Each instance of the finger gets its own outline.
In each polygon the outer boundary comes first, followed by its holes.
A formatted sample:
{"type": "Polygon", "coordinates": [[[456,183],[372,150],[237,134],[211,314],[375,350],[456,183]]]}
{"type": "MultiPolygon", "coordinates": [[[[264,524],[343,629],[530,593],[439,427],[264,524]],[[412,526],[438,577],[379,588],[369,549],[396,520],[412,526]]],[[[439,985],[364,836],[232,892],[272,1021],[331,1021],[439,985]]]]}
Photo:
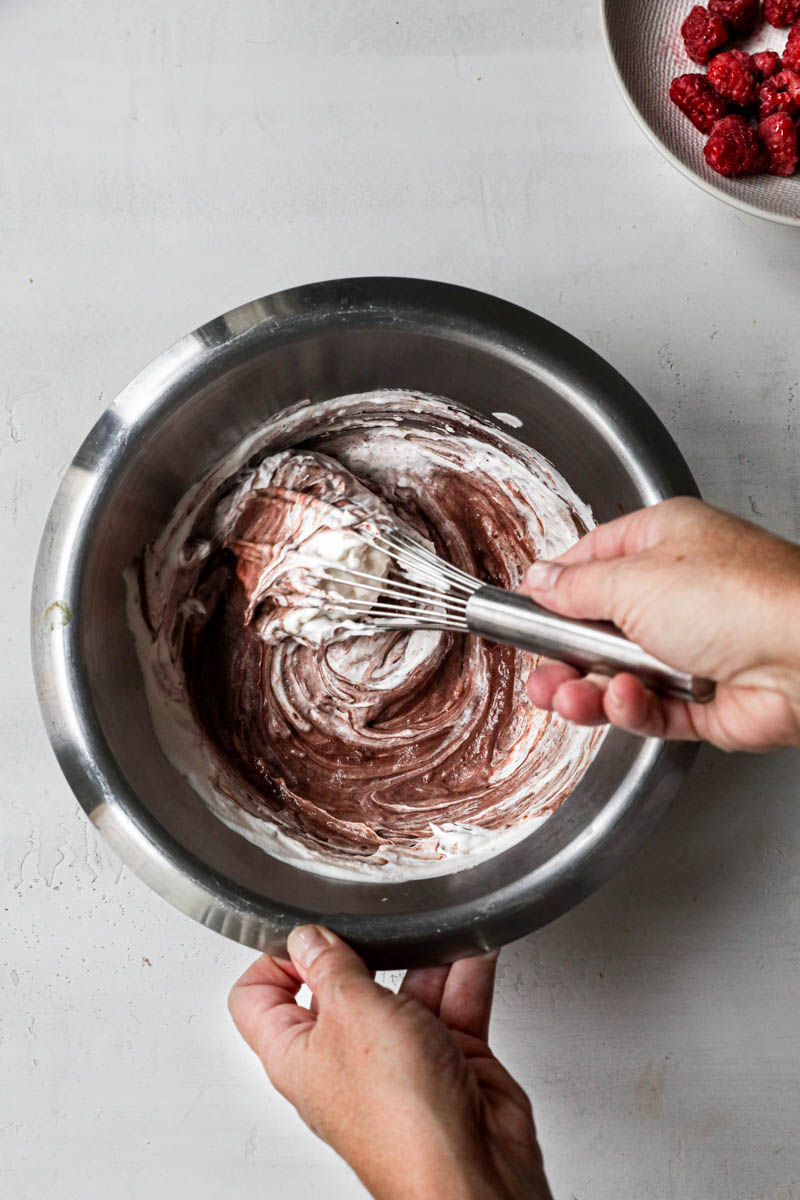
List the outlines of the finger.
{"type": "Polygon", "coordinates": [[[451,969],[449,965],[409,969],[406,973],[400,988],[400,993],[411,997],[416,1000],[438,1016],[441,1002],[448,976],[451,969]]]}
{"type": "Polygon", "coordinates": [[[573,564],[537,561],[529,567],[519,591],[552,611],[575,618],[608,619],[622,623],[620,616],[624,607],[628,608],[645,580],[647,567],[642,570],[642,560],[635,557],[607,559],[573,564]]]}
{"type": "Polygon", "coordinates": [[[645,687],[639,679],[632,675],[624,673],[614,677],[606,688],[603,699],[604,709],[608,720],[616,726],[640,736],[680,740],[697,740],[698,734],[695,722],[695,713],[697,706],[685,701],[667,698],[655,694],[645,687]]]}
{"type": "Polygon", "coordinates": [[[568,681],[560,685],[552,697],[552,710],[565,719],[578,725],[591,726],[607,724],[609,719],[604,708],[604,695],[608,681],[599,676],[592,675],[568,681]]]}
{"type": "Polygon", "coordinates": [[[316,997],[319,1010],[339,1002],[343,997],[364,999],[371,995],[379,995],[381,990],[359,956],[337,935],[322,926],[309,925],[294,929],[288,937],[287,948],[297,972],[316,997]]]}
{"type": "Polygon", "coordinates": [[[439,1017],[448,1028],[486,1040],[488,1036],[498,952],[494,951],[488,954],[458,961],[450,968],[440,1006],[439,1017]]]}
{"type": "Polygon", "coordinates": [[[264,1040],[275,1036],[307,1014],[296,1005],[296,998],[301,982],[291,964],[274,958],[269,955],[264,955],[253,963],[234,985],[229,996],[229,1009],[237,1028],[251,1048],[258,1054],[264,1040]]]}
{"type": "Polygon", "coordinates": [[[553,697],[560,686],[567,681],[580,678],[580,673],[575,669],[565,664],[554,662],[550,660],[544,660],[530,672],[526,685],[528,695],[532,703],[538,708],[551,711],[553,707],[553,697]]]}
{"type": "Polygon", "coordinates": [[[640,552],[653,546],[660,539],[661,531],[657,511],[652,507],[638,510],[595,527],[565,552],[556,558],[555,562],[574,564],[597,560],[606,560],[640,552]]]}
{"type": "MultiPolygon", "coordinates": [[[[308,1006],[308,1010],[315,1015],[319,1012],[319,1003],[317,995],[312,993],[308,1006]]],[[[376,971],[372,970],[370,973],[372,979],[375,980],[376,976],[376,971]]]]}
{"type": "Polygon", "coordinates": [[[639,733],[653,726],[653,720],[656,714],[653,710],[653,701],[656,699],[635,676],[625,673],[617,676],[610,682],[604,702],[604,706],[610,720],[616,725],[631,732],[639,733]]]}
{"type": "Polygon", "coordinates": [[[260,1058],[272,1082],[285,1094],[286,1059],[297,1051],[291,1049],[298,1036],[308,1032],[314,1022],[314,1016],[296,1004],[296,995],[301,985],[301,980],[291,964],[265,954],[247,969],[231,990],[228,1003],[235,1025],[246,1042],[260,1058]]]}
{"type": "Polygon", "coordinates": [[[579,725],[594,726],[610,723],[628,732],[644,737],[656,737],[668,740],[697,740],[699,735],[695,723],[695,706],[679,700],[674,700],[651,693],[634,675],[621,674],[610,680],[600,675],[592,675],[561,686],[553,697],[552,709],[565,719],[579,725]]]}

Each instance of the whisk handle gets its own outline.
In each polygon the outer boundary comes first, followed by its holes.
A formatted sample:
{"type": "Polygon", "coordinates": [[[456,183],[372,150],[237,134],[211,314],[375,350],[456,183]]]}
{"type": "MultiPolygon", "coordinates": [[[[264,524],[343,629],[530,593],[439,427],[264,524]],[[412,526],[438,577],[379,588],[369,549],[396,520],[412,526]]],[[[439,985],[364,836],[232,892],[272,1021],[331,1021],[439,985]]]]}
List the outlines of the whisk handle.
{"type": "Polygon", "coordinates": [[[619,672],[632,673],[651,689],[672,697],[703,703],[713,700],[716,685],[712,680],[680,672],[645,651],[629,639],[612,623],[568,618],[544,609],[531,600],[514,592],[486,585],[474,592],[466,606],[466,620],[470,631],[486,638],[564,662],[582,671],[612,675],[619,672]]]}

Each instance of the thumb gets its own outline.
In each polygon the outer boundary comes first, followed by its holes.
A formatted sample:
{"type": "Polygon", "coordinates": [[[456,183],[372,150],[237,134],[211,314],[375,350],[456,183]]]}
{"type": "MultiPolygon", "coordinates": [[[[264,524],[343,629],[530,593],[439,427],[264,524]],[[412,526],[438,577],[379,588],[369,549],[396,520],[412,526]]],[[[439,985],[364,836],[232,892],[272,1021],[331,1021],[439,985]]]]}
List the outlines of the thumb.
{"type": "Polygon", "coordinates": [[[335,934],[322,926],[310,925],[300,927],[292,931],[287,942],[287,948],[293,964],[315,997],[320,1010],[335,1003],[346,992],[349,1000],[359,992],[363,994],[375,990],[377,986],[362,960],[346,943],[335,934]]]}
{"type": "Polygon", "coordinates": [[[530,566],[519,590],[544,607],[565,616],[582,619],[600,619],[611,620],[622,626],[625,613],[636,599],[637,585],[636,561],[634,557],[619,558],[572,563],[553,562],[539,560],[530,566]]]}

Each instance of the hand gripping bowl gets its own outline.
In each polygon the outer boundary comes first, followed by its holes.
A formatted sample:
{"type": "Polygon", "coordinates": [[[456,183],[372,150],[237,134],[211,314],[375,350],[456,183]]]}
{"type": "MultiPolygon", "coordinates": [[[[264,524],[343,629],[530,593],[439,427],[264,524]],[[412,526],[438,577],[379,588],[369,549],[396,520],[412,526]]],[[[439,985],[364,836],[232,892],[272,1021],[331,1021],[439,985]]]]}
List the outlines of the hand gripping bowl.
{"type": "Polygon", "coordinates": [[[83,808],[112,848],[154,890],[193,918],[241,943],[279,953],[291,928],[307,920],[328,923],[360,949],[375,968],[446,961],[510,941],[554,919],[604,882],[644,840],[670,802],[695,755],[694,747],[610,732],[585,776],[556,813],[528,838],[479,866],[439,877],[387,885],[325,878],[271,858],[218,821],[164,757],[152,731],[136,657],[125,619],[123,567],[160,530],[183,491],[247,433],[277,411],[304,398],[322,399],[379,388],[405,388],[447,396],[489,416],[498,411],[522,422],[516,434],[550,458],[602,521],[676,493],[696,493],[695,483],[675,444],[643,400],[607,363],[569,335],[527,311],[475,291],[412,279],[370,278],[321,283],[276,294],[233,310],[185,337],[143,371],[102,415],[73,460],[57,493],[41,543],[32,599],[33,664],[42,711],[59,763],[83,808]]]}

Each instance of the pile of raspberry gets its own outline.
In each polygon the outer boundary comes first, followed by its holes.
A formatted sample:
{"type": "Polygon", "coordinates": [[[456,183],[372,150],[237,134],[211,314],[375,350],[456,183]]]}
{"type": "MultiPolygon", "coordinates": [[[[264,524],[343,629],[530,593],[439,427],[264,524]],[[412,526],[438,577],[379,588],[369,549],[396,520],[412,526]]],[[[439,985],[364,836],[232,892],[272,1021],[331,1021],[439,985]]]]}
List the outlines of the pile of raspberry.
{"type": "Polygon", "coordinates": [[[736,48],[722,49],[733,39],[750,37],[762,19],[761,0],[707,0],[707,7],[694,6],[680,28],[689,59],[707,69],[707,73],[687,73],[672,80],[669,97],[701,132],[709,135],[704,151],[709,166],[722,175],[735,176],[765,171],[778,176],[791,176],[797,168],[800,113],[800,0],[763,0],[763,19],[776,28],[791,27],[782,56],[771,50],[750,54],[736,48]]]}

